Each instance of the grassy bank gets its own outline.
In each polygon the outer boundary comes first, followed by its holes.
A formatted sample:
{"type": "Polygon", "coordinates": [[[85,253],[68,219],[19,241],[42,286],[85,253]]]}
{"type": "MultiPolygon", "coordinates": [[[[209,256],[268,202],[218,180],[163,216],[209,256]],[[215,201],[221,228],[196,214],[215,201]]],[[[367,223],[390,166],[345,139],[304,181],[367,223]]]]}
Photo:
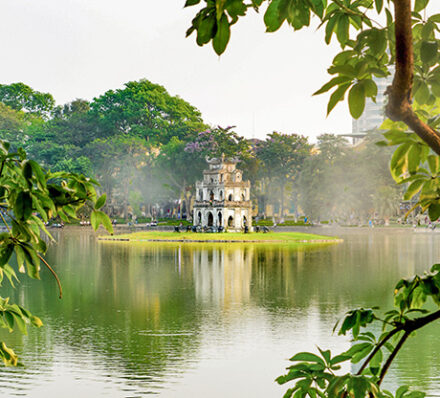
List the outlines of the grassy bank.
{"type": "Polygon", "coordinates": [[[249,233],[200,233],[184,232],[180,233],[164,231],[143,231],[134,233],[109,236],[101,236],[99,240],[122,241],[138,242],[147,241],[194,242],[273,242],[296,243],[334,243],[342,241],[335,237],[296,232],[289,232],[249,233]]]}

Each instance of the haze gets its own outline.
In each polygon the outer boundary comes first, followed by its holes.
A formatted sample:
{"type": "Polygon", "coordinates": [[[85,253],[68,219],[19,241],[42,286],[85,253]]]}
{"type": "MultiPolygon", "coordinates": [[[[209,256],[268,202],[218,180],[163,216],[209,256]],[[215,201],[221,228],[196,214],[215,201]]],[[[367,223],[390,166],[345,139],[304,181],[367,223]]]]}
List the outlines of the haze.
{"type": "Polygon", "coordinates": [[[3,39],[0,69],[1,83],[24,82],[36,90],[53,93],[59,105],[77,98],[91,99],[110,89],[120,88],[127,81],[145,78],[166,87],[171,94],[180,96],[200,109],[206,122],[225,126],[236,125],[238,133],[245,136],[262,138],[274,130],[290,133],[298,133],[313,137],[323,133],[351,133],[351,121],[346,104],[339,105],[329,118],[324,117],[328,96],[311,97],[312,93],[328,80],[326,69],[338,48],[323,44],[323,32],[312,29],[293,33],[292,29],[285,26],[276,34],[265,34],[261,15],[253,13],[234,26],[230,45],[222,57],[217,57],[210,46],[198,47],[193,36],[185,40],[185,33],[195,12],[195,8],[183,9],[184,0],[122,0],[63,0],[3,0],[0,6],[1,19],[0,34],[3,39]]]}

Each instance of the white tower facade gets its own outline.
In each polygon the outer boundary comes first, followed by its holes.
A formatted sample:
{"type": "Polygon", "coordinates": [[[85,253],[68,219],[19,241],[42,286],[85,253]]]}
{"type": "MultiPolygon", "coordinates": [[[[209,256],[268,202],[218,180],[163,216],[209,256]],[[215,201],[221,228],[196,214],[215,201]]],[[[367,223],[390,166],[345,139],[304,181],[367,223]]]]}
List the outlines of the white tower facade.
{"type": "Polygon", "coordinates": [[[252,203],[250,199],[250,181],[242,181],[242,172],[236,168],[237,160],[222,158],[207,159],[210,168],[203,172],[203,180],[196,182],[196,199],[194,205],[194,209],[193,222],[195,226],[217,228],[222,227],[230,231],[242,231],[245,226],[251,228],[252,222],[252,203]]]}

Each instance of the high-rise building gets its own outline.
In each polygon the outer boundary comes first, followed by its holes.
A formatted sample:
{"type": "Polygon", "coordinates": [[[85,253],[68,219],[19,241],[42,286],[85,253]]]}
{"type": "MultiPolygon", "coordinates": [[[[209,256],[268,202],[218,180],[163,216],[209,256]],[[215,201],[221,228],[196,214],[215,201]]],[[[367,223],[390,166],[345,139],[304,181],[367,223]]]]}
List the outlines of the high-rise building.
{"type": "Polygon", "coordinates": [[[392,82],[392,76],[379,79],[374,77],[373,79],[377,85],[378,91],[376,98],[376,102],[374,102],[369,98],[367,98],[365,108],[362,116],[358,119],[353,119],[352,124],[352,134],[364,134],[370,131],[378,129],[386,118],[385,113],[386,97],[385,93],[387,88],[392,82]]]}
{"type": "Polygon", "coordinates": [[[378,92],[376,98],[376,102],[374,102],[369,98],[367,97],[364,111],[359,119],[352,119],[352,134],[342,134],[342,136],[351,139],[354,146],[361,142],[367,133],[378,129],[386,118],[385,113],[386,97],[385,93],[387,88],[392,82],[392,73],[389,77],[380,79],[373,77],[378,89],[378,92]]]}

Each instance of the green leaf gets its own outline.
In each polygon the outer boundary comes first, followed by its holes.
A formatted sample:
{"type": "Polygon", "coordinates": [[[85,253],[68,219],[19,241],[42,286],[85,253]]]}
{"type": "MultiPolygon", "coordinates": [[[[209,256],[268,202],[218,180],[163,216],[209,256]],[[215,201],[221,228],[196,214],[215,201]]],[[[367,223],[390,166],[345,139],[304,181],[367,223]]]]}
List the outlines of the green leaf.
{"type": "Polygon", "coordinates": [[[430,218],[432,221],[436,221],[440,216],[440,204],[436,203],[432,203],[429,207],[428,209],[428,213],[430,218]]]}
{"type": "Polygon", "coordinates": [[[349,17],[345,14],[343,14],[339,16],[336,29],[336,35],[338,39],[338,40],[341,44],[343,46],[347,43],[349,36],[349,17]]]}
{"type": "Polygon", "coordinates": [[[408,170],[411,174],[416,172],[419,165],[421,159],[420,158],[421,153],[419,145],[412,145],[409,151],[408,152],[408,170]]]}
{"type": "Polygon", "coordinates": [[[21,191],[18,195],[15,204],[14,209],[14,213],[17,219],[24,221],[28,219],[32,213],[32,199],[29,192],[25,191],[21,191]]]}
{"type": "Polygon", "coordinates": [[[30,180],[32,177],[32,167],[29,161],[25,161],[23,164],[22,171],[23,169],[23,175],[26,180],[30,180]]]}
{"type": "Polygon", "coordinates": [[[361,83],[357,83],[350,89],[348,99],[350,113],[353,118],[358,119],[362,114],[365,107],[365,91],[364,87],[361,83]]]}
{"type": "Polygon", "coordinates": [[[351,83],[346,83],[341,85],[333,92],[333,93],[330,97],[329,102],[327,108],[327,115],[333,110],[337,103],[343,100],[344,98],[345,93],[348,89],[350,87],[351,83]]]}
{"type": "Polygon", "coordinates": [[[217,33],[213,39],[213,47],[216,53],[220,55],[224,52],[226,48],[230,38],[230,28],[227,16],[224,13],[218,23],[217,29],[217,33]]]}
{"type": "Polygon", "coordinates": [[[436,174],[439,172],[440,162],[440,157],[437,155],[429,155],[427,159],[429,167],[430,170],[432,174],[436,174]]]}
{"type": "Polygon", "coordinates": [[[197,31],[197,37],[196,41],[199,46],[201,46],[209,42],[216,32],[216,23],[217,23],[215,15],[211,14],[211,15],[207,16],[200,21],[197,31]]]}
{"type": "Polygon", "coordinates": [[[421,105],[425,104],[429,101],[430,93],[429,88],[426,82],[422,81],[419,86],[415,91],[414,97],[417,102],[421,105]]]}
{"type": "Polygon", "coordinates": [[[338,19],[337,16],[333,16],[328,20],[325,31],[325,40],[326,44],[329,44],[335,28],[336,27],[336,23],[338,19]]]}
{"type": "Polygon", "coordinates": [[[103,195],[99,197],[95,204],[95,209],[97,210],[103,207],[106,202],[106,194],[103,194],[103,195]]]}
{"type": "Polygon", "coordinates": [[[349,77],[345,76],[337,76],[322,86],[319,90],[312,94],[315,95],[316,95],[324,93],[331,89],[333,87],[340,84],[351,80],[349,77]]]}
{"type": "Polygon", "coordinates": [[[104,212],[96,210],[94,210],[91,214],[90,220],[91,224],[95,231],[98,229],[101,224],[102,224],[107,231],[112,234],[113,234],[113,226],[110,219],[109,218],[104,212]]]}
{"type": "Polygon", "coordinates": [[[430,21],[436,23],[440,23],[440,14],[433,14],[435,15],[431,15],[428,19],[430,21]]]}
{"type": "Polygon", "coordinates": [[[419,192],[422,187],[422,186],[425,181],[426,180],[420,179],[418,180],[416,180],[410,184],[406,191],[404,195],[404,200],[410,200],[419,192]]]}
{"type": "Polygon", "coordinates": [[[380,14],[382,10],[383,6],[383,0],[375,0],[375,5],[377,13],[380,14]]]}
{"type": "Polygon", "coordinates": [[[420,55],[422,62],[430,66],[435,64],[438,57],[438,42],[436,41],[423,41],[421,44],[420,51],[420,55]]]}
{"type": "Polygon", "coordinates": [[[201,0],[186,0],[184,7],[192,6],[195,5],[199,4],[201,0]]]}
{"type": "Polygon", "coordinates": [[[4,243],[1,245],[0,252],[0,267],[2,267],[6,264],[7,264],[12,254],[14,249],[14,245],[13,243],[5,244],[4,243]]]}
{"type": "Polygon", "coordinates": [[[299,361],[312,362],[320,364],[325,366],[325,363],[322,358],[312,353],[306,352],[300,352],[288,360],[293,361],[299,361]]]}
{"type": "Polygon", "coordinates": [[[387,43],[386,30],[372,29],[369,35],[368,36],[368,45],[371,50],[374,54],[376,56],[382,54],[386,51],[387,47],[387,43]]]}
{"type": "Polygon", "coordinates": [[[267,30],[267,32],[274,32],[279,29],[284,21],[280,14],[279,8],[282,0],[272,0],[269,5],[265,13],[264,18],[264,22],[266,26],[267,30]]]}
{"type": "Polygon", "coordinates": [[[367,97],[376,97],[378,91],[376,83],[371,79],[364,79],[359,82],[364,88],[366,98],[367,97]]]}
{"type": "Polygon", "coordinates": [[[414,9],[415,12],[419,12],[426,8],[426,7],[429,2],[429,0],[415,0],[414,9]]]}

